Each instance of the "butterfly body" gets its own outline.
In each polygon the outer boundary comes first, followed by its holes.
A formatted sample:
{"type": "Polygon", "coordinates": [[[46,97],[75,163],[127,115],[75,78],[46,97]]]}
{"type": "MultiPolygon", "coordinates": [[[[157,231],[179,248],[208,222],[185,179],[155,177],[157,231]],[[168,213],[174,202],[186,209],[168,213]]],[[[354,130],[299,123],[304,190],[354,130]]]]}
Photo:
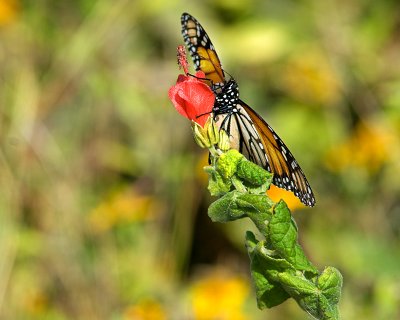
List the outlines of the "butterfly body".
{"type": "Polygon", "coordinates": [[[213,109],[213,116],[220,130],[224,130],[229,134],[231,147],[238,150],[251,161],[261,166],[274,174],[273,183],[277,186],[293,192],[304,204],[311,207],[315,205],[315,199],[311,188],[302,170],[292,154],[284,143],[275,132],[260,115],[239,98],[239,88],[237,82],[232,78],[226,79],[219,59],[208,35],[194,17],[184,12],[181,19],[183,37],[188,47],[197,71],[202,70],[205,74],[207,80],[215,94],[215,101],[213,109]]]}
{"type": "Polygon", "coordinates": [[[222,88],[220,92],[215,91],[216,95],[213,111],[214,116],[221,114],[227,113],[234,112],[237,105],[239,101],[239,89],[237,84],[234,79],[230,79],[222,88]]]}

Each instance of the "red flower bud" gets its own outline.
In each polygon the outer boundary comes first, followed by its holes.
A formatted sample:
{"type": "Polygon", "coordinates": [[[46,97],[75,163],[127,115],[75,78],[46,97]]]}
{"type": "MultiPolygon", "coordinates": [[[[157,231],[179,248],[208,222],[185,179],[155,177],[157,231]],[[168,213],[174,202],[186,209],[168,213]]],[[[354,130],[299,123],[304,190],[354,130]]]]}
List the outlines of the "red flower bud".
{"type": "Polygon", "coordinates": [[[179,113],[190,120],[194,121],[203,127],[211,113],[214,104],[215,96],[210,87],[197,78],[205,78],[205,74],[202,72],[197,72],[195,77],[191,76],[179,75],[176,84],[170,88],[168,95],[170,99],[179,113]]]}

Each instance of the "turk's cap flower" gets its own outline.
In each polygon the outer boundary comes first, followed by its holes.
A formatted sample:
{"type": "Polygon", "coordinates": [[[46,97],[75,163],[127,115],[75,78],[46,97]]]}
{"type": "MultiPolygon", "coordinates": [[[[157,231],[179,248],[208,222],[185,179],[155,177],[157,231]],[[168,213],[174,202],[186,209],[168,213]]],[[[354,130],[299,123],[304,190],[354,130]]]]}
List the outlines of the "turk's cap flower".
{"type": "Polygon", "coordinates": [[[188,75],[179,75],[176,84],[170,88],[168,95],[178,112],[185,117],[197,123],[203,127],[209,117],[213,107],[215,99],[215,95],[208,85],[199,79],[205,78],[205,74],[202,72],[197,72],[195,77],[188,75]]]}

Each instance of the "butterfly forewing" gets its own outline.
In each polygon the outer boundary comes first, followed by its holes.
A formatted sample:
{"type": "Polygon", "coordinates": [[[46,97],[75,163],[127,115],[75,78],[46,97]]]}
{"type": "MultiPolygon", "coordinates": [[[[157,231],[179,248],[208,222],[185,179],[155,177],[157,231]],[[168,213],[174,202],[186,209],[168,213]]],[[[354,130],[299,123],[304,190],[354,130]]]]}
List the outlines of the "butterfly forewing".
{"type": "Polygon", "coordinates": [[[207,79],[212,81],[214,85],[222,85],[225,81],[225,76],[220,61],[213,45],[210,39],[205,31],[198,21],[188,13],[183,13],[181,17],[182,30],[182,34],[185,42],[188,47],[197,71],[203,71],[207,79]]]}

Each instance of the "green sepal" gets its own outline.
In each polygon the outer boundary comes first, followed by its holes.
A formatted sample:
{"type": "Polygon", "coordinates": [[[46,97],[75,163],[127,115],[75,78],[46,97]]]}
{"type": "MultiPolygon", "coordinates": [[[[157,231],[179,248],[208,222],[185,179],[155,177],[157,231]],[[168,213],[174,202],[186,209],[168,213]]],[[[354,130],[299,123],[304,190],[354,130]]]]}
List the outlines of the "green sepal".
{"type": "Polygon", "coordinates": [[[220,129],[219,132],[219,138],[218,147],[221,151],[225,152],[229,150],[230,148],[230,140],[229,136],[224,129],[220,129]]]}
{"type": "Polygon", "coordinates": [[[214,120],[212,116],[210,116],[207,120],[204,126],[205,130],[207,131],[207,135],[208,139],[210,142],[211,146],[213,146],[219,142],[219,131],[220,131],[214,120]]]}
{"type": "Polygon", "coordinates": [[[200,125],[197,123],[193,121],[192,122],[192,127],[194,138],[197,144],[202,148],[209,148],[213,145],[210,142],[209,138],[207,137],[207,133],[205,129],[200,125]]]}

